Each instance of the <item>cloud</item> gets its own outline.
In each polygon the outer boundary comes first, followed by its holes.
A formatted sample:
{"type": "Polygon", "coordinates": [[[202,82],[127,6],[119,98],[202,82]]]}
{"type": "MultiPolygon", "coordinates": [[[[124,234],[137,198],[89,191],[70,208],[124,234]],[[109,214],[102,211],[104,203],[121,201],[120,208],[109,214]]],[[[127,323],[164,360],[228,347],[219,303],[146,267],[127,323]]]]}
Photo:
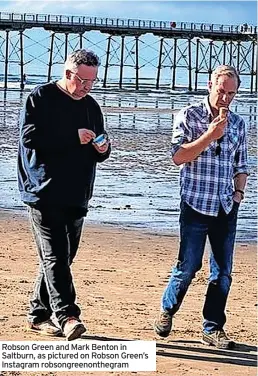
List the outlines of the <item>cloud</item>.
{"type": "Polygon", "coordinates": [[[162,2],[156,1],[133,1],[133,7],[132,4],[132,0],[128,1],[111,1],[107,0],[97,1],[66,1],[64,0],[60,1],[52,0],[38,1],[19,0],[15,1],[0,1],[0,7],[1,11],[21,13],[24,13],[25,10],[29,9],[29,13],[46,13],[74,15],[78,15],[82,14],[92,16],[126,18],[148,18],[155,17],[159,9],[159,7],[162,2]]]}
{"type": "Polygon", "coordinates": [[[26,13],[24,12],[31,13],[40,13],[45,10],[46,2],[48,6],[49,0],[44,2],[36,1],[20,0],[18,1],[0,1],[1,12],[2,11],[9,12],[22,13],[26,13]]]}
{"type": "MultiPolygon", "coordinates": [[[[78,14],[82,13],[90,15],[107,15],[114,14],[114,16],[119,16],[128,14],[128,11],[136,15],[138,11],[144,10],[148,11],[150,8],[149,2],[145,1],[139,1],[134,3],[133,10],[131,4],[132,0],[128,1],[109,1],[105,0],[99,1],[66,1],[64,0],[60,1],[52,0],[38,1],[18,0],[16,1],[0,1],[0,7],[2,11],[22,12],[22,13],[29,9],[29,13],[42,12],[59,13],[74,14],[78,14]]],[[[159,2],[154,2],[152,7],[157,10],[159,2]]]]}

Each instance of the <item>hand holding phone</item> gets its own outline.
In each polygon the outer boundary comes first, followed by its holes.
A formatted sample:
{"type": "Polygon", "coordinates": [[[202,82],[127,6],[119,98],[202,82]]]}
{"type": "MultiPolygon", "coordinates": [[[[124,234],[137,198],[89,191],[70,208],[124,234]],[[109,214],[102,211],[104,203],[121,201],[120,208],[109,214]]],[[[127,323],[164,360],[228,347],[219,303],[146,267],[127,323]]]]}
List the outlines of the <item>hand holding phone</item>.
{"type": "Polygon", "coordinates": [[[103,133],[104,134],[101,134],[96,137],[92,140],[93,144],[94,144],[100,147],[101,146],[102,146],[107,142],[108,138],[107,134],[103,133]]]}
{"type": "Polygon", "coordinates": [[[95,149],[100,153],[105,153],[108,149],[110,142],[107,134],[105,133],[99,135],[92,140],[92,143],[95,149]]]}

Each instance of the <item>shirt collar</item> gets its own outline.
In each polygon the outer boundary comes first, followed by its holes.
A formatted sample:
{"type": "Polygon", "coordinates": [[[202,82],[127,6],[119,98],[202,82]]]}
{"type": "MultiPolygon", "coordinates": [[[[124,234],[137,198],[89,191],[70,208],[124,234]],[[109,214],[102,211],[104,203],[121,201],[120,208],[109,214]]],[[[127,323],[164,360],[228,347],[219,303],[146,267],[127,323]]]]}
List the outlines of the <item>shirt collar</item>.
{"type": "Polygon", "coordinates": [[[213,117],[213,116],[210,105],[209,100],[209,96],[206,96],[203,101],[207,111],[208,115],[209,116],[213,117]]]}

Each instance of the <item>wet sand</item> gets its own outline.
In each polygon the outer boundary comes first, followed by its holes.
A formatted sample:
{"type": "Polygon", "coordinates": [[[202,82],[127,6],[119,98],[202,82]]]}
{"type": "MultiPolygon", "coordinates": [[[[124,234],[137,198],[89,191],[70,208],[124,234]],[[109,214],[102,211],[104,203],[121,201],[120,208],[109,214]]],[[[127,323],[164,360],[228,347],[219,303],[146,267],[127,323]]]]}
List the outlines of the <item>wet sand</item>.
{"type": "MultiPolygon", "coordinates": [[[[105,124],[112,143],[112,153],[108,160],[98,165],[93,197],[90,203],[91,208],[88,219],[92,224],[98,223],[121,226],[152,231],[162,234],[178,234],[178,218],[180,202],[179,187],[179,167],[172,164],[169,150],[171,146],[171,129],[174,119],[174,114],[180,109],[190,104],[202,100],[203,96],[183,93],[155,92],[144,92],[108,90],[93,90],[93,95],[103,109],[105,124]]],[[[21,92],[12,90],[0,91],[0,135],[0,208],[19,210],[23,208],[17,186],[17,151],[19,134],[18,123],[19,114],[28,92],[21,92]]],[[[246,122],[248,133],[249,166],[251,173],[249,177],[244,201],[240,208],[237,237],[237,241],[256,241],[255,237],[257,232],[257,206],[254,198],[257,186],[257,137],[256,114],[256,97],[245,94],[238,94],[232,109],[240,114],[246,122]]]]}
{"type": "MultiPolygon", "coordinates": [[[[159,310],[160,298],[168,277],[171,264],[175,262],[177,256],[178,238],[174,237],[146,234],[139,231],[126,230],[105,226],[89,226],[86,222],[79,251],[73,266],[73,272],[77,294],[77,300],[82,309],[82,318],[87,327],[86,339],[156,340],[157,348],[157,371],[145,373],[113,372],[115,376],[128,374],[149,375],[201,376],[256,375],[257,312],[256,308],[256,245],[237,244],[232,286],[227,308],[227,333],[238,342],[237,349],[230,351],[220,350],[200,344],[202,317],[201,313],[207,284],[208,272],[207,251],[205,256],[203,269],[197,275],[191,286],[179,313],[175,316],[173,333],[166,339],[157,338],[152,330],[153,321],[159,310]]],[[[0,233],[1,237],[0,256],[0,340],[50,340],[24,331],[28,303],[37,269],[38,261],[27,217],[20,216],[10,211],[0,211],[0,233]]],[[[13,372],[0,372],[0,375],[20,376],[27,375],[71,375],[71,372],[13,372]]],[[[73,372],[74,375],[92,375],[96,372],[73,372]]],[[[97,372],[98,375],[108,375],[109,372],[97,372]]]]}

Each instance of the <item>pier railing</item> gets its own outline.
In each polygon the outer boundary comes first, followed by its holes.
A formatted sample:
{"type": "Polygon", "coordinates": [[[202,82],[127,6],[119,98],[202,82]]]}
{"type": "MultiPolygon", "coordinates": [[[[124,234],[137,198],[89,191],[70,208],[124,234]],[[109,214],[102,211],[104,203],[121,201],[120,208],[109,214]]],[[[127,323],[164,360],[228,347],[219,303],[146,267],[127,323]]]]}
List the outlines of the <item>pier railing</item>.
{"type": "Polygon", "coordinates": [[[230,33],[235,35],[239,34],[240,35],[257,35],[257,26],[244,24],[240,25],[228,25],[218,24],[200,23],[188,22],[162,21],[131,19],[96,17],[58,15],[21,13],[12,13],[0,12],[0,24],[22,24],[27,27],[62,26],[83,26],[95,28],[100,30],[109,28],[122,30],[135,29],[145,32],[157,32],[161,31],[168,32],[187,32],[203,33],[226,34],[230,33]]]}

